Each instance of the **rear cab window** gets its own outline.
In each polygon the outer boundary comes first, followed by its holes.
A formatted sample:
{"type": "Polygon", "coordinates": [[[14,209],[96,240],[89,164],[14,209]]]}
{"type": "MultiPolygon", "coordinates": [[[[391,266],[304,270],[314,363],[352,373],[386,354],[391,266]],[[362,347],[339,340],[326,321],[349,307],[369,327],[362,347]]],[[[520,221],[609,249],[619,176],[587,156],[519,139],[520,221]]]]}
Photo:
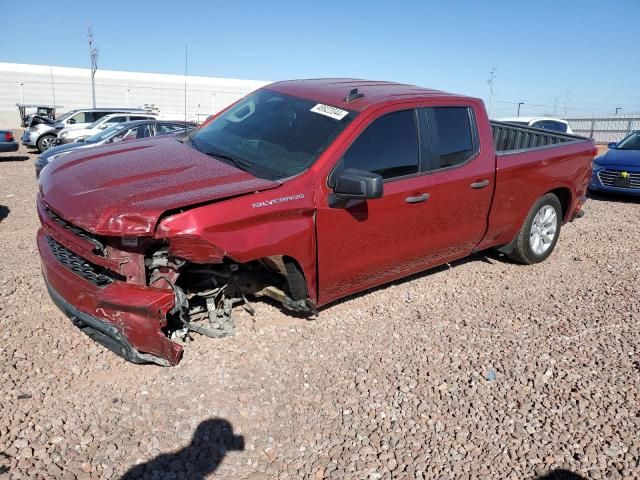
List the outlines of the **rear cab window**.
{"type": "Polygon", "coordinates": [[[462,106],[445,106],[441,107],[430,107],[425,110],[427,118],[425,127],[427,131],[421,136],[429,141],[429,166],[432,171],[447,169],[463,165],[475,157],[479,150],[478,137],[474,113],[472,107],[462,106]]]}

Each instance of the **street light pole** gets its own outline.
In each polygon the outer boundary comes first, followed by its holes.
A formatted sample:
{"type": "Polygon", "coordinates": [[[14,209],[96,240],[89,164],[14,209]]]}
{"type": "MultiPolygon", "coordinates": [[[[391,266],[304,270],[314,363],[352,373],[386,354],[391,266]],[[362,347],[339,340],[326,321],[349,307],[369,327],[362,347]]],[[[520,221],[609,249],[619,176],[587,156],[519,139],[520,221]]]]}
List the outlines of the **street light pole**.
{"type": "Polygon", "coordinates": [[[614,115],[616,115],[617,117],[618,111],[622,110],[622,107],[616,107],[614,115]]]}
{"type": "Polygon", "coordinates": [[[522,105],[526,104],[523,102],[519,102],[517,108],[517,117],[521,116],[520,115],[520,111],[521,105],[522,105]]]}

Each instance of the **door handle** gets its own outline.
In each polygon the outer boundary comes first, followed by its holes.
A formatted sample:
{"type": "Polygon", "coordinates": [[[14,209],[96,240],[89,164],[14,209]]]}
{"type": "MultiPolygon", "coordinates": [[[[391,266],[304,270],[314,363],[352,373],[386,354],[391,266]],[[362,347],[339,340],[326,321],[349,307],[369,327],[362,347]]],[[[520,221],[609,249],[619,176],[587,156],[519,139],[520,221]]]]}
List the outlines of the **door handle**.
{"type": "Polygon", "coordinates": [[[407,203],[415,204],[416,203],[420,203],[425,201],[431,196],[427,193],[422,194],[417,196],[414,196],[406,197],[405,200],[407,203]]]}
{"type": "Polygon", "coordinates": [[[489,185],[489,180],[485,179],[486,180],[477,181],[470,184],[470,187],[474,189],[480,189],[485,187],[489,185]]]}

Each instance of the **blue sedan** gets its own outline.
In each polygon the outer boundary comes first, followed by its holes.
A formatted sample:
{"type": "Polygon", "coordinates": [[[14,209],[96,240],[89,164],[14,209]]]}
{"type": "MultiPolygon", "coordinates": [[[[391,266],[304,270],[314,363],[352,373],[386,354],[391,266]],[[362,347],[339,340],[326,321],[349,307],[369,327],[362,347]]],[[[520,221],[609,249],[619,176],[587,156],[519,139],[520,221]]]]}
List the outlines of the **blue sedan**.
{"type": "Polygon", "coordinates": [[[614,193],[640,196],[640,130],[632,133],[619,142],[608,145],[609,149],[606,153],[594,159],[593,166],[593,172],[589,187],[593,191],[614,193]]]}

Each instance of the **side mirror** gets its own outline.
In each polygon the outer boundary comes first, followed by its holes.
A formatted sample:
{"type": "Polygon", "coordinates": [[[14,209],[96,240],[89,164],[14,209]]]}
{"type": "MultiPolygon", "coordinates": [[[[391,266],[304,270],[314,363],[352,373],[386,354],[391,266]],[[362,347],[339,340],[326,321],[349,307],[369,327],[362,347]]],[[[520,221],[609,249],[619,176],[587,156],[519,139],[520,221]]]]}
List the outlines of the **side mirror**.
{"type": "Polygon", "coordinates": [[[103,130],[107,128],[109,126],[106,124],[102,124],[98,126],[98,129],[103,130]]]}
{"type": "Polygon", "coordinates": [[[75,124],[76,122],[76,120],[72,118],[70,119],[69,119],[68,123],[71,124],[75,124]]]}
{"type": "Polygon", "coordinates": [[[617,146],[617,142],[610,142],[612,143],[608,143],[607,146],[610,149],[615,149],[617,146]]]}
{"type": "Polygon", "coordinates": [[[344,170],[335,180],[334,193],[335,198],[344,200],[353,199],[374,199],[382,197],[383,193],[383,179],[381,175],[361,170],[348,168],[344,170]]]}

